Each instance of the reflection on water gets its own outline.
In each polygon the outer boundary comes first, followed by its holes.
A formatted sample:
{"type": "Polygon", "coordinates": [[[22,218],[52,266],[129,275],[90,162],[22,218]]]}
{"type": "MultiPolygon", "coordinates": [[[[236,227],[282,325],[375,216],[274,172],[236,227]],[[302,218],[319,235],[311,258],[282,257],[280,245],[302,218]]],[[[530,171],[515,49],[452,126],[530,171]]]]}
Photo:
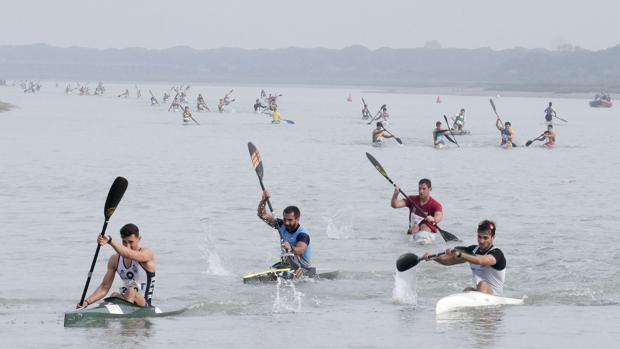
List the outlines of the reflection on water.
{"type": "Polygon", "coordinates": [[[457,334],[462,340],[467,342],[466,347],[479,348],[492,347],[496,345],[496,340],[505,334],[503,323],[504,311],[504,307],[486,307],[484,308],[476,308],[450,312],[436,315],[436,330],[439,332],[452,333],[457,334]]]}

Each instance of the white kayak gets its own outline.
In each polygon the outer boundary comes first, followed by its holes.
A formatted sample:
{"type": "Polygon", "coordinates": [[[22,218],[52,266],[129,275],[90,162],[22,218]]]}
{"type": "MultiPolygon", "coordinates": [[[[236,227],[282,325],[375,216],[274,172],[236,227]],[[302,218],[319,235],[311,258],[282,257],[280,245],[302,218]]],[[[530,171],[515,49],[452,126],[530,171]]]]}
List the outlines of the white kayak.
{"type": "Polygon", "coordinates": [[[524,301],[523,299],[510,298],[497,296],[475,291],[470,291],[450,295],[440,299],[436,305],[436,314],[440,314],[462,309],[467,308],[492,306],[507,305],[522,305],[524,301]]]}

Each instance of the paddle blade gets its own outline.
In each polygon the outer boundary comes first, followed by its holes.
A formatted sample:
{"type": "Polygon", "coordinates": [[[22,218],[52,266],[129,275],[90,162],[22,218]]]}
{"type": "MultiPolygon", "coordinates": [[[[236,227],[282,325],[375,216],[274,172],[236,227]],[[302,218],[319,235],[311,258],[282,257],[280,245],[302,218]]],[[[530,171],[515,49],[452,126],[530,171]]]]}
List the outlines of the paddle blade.
{"type": "Polygon", "coordinates": [[[496,107],[493,100],[491,99],[489,99],[491,105],[493,110],[496,115],[497,116],[499,117],[496,110],[496,107]]]}
{"type": "Polygon", "coordinates": [[[527,146],[525,147],[529,147],[533,142],[533,140],[528,140],[525,145],[527,146]]]}
{"type": "Polygon", "coordinates": [[[397,137],[395,137],[395,139],[398,143],[402,145],[403,143],[401,139],[397,137]]]}
{"type": "Polygon", "coordinates": [[[386,172],[381,165],[372,155],[367,152],[366,153],[367,157],[372,164],[383,176],[387,177],[387,173],[386,172]]]}
{"type": "Polygon", "coordinates": [[[290,124],[294,124],[296,123],[292,120],[286,119],[281,119],[284,121],[290,124]]]}
{"type": "Polygon", "coordinates": [[[112,185],[107,196],[104,208],[104,213],[105,219],[107,222],[115,211],[126,190],[128,185],[128,181],[123,177],[118,176],[115,180],[112,185]]]}
{"type": "Polygon", "coordinates": [[[461,241],[458,237],[453,234],[438,227],[437,227],[442,237],[446,242],[455,241],[461,241]]]}
{"type": "Polygon", "coordinates": [[[396,267],[399,272],[403,272],[415,266],[419,263],[419,259],[415,254],[411,253],[406,253],[402,255],[397,259],[396,263],[396,267]]]}
{"type": "Polygon", "coordinates": [[[259,152],[256,147],[252,142],[248,142],[248,149],[251,157],[252,165],[256,172],[260,180],[261,179],[262,181],[263,175],[263,169],[262,160],[259,152]]]}

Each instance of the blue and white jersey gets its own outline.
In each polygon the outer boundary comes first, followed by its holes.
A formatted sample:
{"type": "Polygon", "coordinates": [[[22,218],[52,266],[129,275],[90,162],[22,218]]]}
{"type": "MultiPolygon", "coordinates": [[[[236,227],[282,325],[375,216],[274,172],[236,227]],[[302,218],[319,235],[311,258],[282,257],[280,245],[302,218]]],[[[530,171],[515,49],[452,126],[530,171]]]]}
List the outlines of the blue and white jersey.
{"type": "Polygon", "coordinates": [[[119,255],[117,269],[117,273],[123,281],[126,288],[133,287],[137,288],[140,293],[144,296],[147,306],[151,306],[152,295],[154,290],[155,276],[155,272],[148,272],[139,262],[132,260],[130,266],[126,268],[124,257],[119,255]]]}
{"type": "Polygon", "coordinates": [[[288,242],[293,247],[297,245],[297,243],[301,241],[307,244],[307,248],[301,258],[302,265],[305,269],[310,267],[312,248],[310,244],[310,237],[308,232],[304,228],[300,226],[293,232],[288,232],[284,224],[283,220],[278,219],[278,225],[279,231],[284,240],[288,242]]]}

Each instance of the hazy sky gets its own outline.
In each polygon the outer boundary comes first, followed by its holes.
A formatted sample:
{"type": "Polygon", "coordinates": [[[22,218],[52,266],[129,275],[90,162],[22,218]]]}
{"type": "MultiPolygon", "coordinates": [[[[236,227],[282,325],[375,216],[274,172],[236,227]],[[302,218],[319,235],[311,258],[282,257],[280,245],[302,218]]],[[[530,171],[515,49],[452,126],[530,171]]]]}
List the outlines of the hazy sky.
{"type": "Polygon", "coordinates": [[[0,45],[20,45],[43,43],[64,47],[75,46],[102,48],[120,48],[131,47],[164,48],[183,45],[199,49],[226,47],[257,48],[312,47],[340,48],[357,44],[373,49],[381,47],[406,48],[423,46],[428,40],[438,40],[443,47],[473,48],[488,47],[496,49],[512,48],[516,46],[554,48],[561,44],[567,43],[594,50],[606,48],[620,43],[620,0],[583,1],[577,0],[384,0],[380,1],[360,0],[219,0],[123,0],[52,0],[3,1],[0,23],[0,45]]]}

